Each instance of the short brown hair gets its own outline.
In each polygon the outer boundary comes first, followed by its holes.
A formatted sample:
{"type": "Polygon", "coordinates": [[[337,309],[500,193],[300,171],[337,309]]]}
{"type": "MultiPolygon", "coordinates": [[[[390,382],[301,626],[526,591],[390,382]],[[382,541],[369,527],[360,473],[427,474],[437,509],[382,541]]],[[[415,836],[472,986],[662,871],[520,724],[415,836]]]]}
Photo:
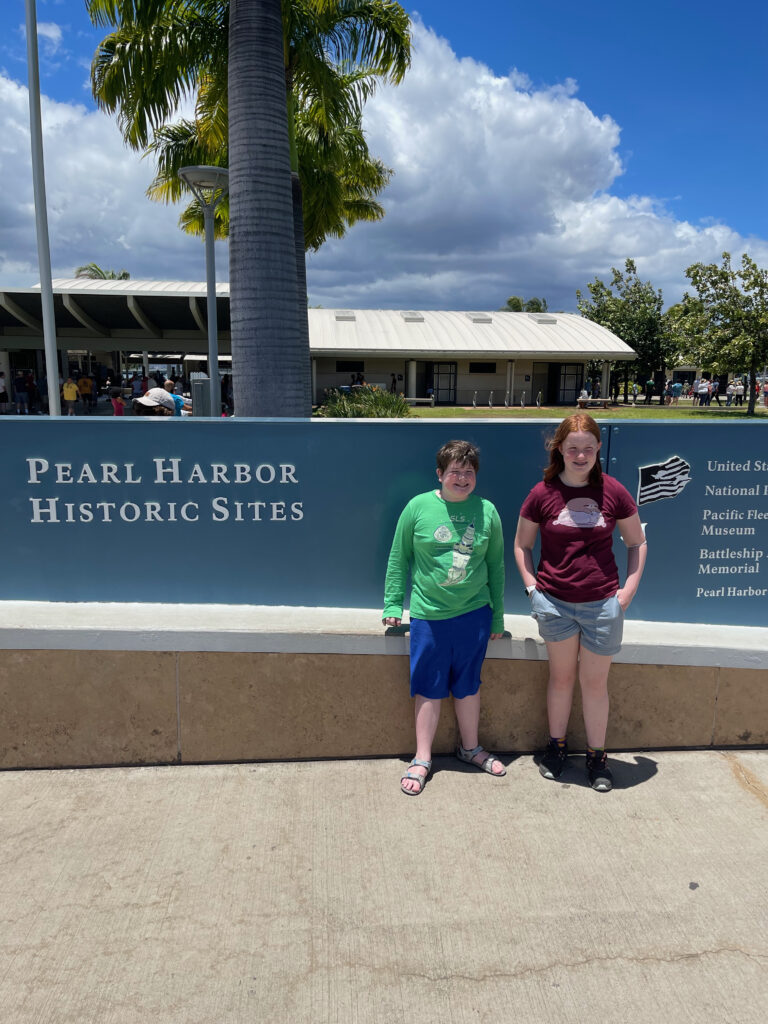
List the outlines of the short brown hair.
{"type": "MultiPolygon", "coordinates": [[[[586,413],[576,413],[564,419],[557,428],[554,435],[545,443],[550,455],[550,461],[544,472],[544,480],[550,482],[564,471],[565,466],[563,457],[559,449],[570,433],[582,431],[591,433],[600,444],[601,438],[600,430],[595,420],[586,413]]],[[[588,483],[593,486],[600,485],[602,478],[602,468],[598,457],[588,477],[588,483]]]]}
{"type": "Polygon", "coordinates": [[[469,464],[476,473],[479,469],[479,448],[471,442],[460,440],[451,440],[440,448],[436,455],[437,468],[442,472],[446,471],[451,462],[456,462],[460,464],[469,464]]]}

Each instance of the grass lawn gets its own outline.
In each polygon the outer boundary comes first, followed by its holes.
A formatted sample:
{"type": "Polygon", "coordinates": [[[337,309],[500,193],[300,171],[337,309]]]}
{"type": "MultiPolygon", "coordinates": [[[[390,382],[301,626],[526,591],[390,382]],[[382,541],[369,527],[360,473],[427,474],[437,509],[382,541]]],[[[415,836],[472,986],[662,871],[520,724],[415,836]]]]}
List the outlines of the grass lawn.
{"type": "MultiPolygon", "coordinates": [[[[761,405],[756,406],[755,417],[749,418],[746,407],[711,406],[703,408],[691,405],[690,401],[682,400],[678,406],[640,405],[618,405],[607,409],[595,408],[584,410],[597,421],[608,420],[652,420],[659,419],[693,421],[706,419],[733,422],[747,422],[751,419],[768,421],[768,410],[761,405]]],[[[427,406],[416,406],[411,410],[416,418],[478,418],[549,419],[561,420],[567,415],[580,410],[574,407],[558,406],[494,408],[483,407],[427,406]]]]}

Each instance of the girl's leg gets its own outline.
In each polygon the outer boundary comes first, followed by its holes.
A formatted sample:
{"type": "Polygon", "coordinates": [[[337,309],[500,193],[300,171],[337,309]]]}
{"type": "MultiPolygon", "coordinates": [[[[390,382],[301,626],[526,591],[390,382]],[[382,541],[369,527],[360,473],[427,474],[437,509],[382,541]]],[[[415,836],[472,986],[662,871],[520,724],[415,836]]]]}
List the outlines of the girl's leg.
{"type": "Polygon", "coordinates": [[[549,735],[556,738],[565,737],[571,710],[573,693],[578,671],[579,647],[579,633],[562,641],[546,642],[549,664],[549,680],[547,692],[547,704],[549,735]]]}
{"type": "Polygon", "coordinates": [[[609,707],[609,698],[607,685],[612,656],[597,655],[581,647],[579,661],[579,679],[581,688],[584,720],[588,746],[601,750],[605,745],[609,707]]]}
{"type": "MultiPolygon", "coordinates": [[[[478,746],[479,742],[478,735],[480,708],[480,696],[479,692],[460,699],[454,699],[454,707],[459,729],[462,747],[466,750],[471,750],[478,746]]],[[[495,759],[492,765],[492,773],[502,775],[505,770],[502,762],[495,759]]],[[[474,759],[480,766],[487,757],[487,751],[485,755],[481,753],[474,759]]]]}
{"type": "MultiPolygon", "coordinates": [[[[437,699],[430,699],[416,694],[414,698],[414,706],[417,747],[415,757],[425,761],[432,761],[432,745],[439,721],[441,700],[437,699]]],[[[404,790],[418,792],[423,785],[414,780],[405,779],[401,784],[404,790]]],[[[407,770],[412,774],[425,777],[427,773],[426,769],[421,766],[413,766],[407,770]]]]}

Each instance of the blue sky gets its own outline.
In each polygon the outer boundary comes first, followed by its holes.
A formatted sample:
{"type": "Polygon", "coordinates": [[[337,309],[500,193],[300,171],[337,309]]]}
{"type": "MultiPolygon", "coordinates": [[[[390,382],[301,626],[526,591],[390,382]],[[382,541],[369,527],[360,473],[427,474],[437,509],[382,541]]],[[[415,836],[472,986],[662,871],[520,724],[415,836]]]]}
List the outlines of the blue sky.
{"type": "MultiPolygon", "coordinates": [[[[697,260],[715,261],[722,250],[749,251],[763,265],[768,264],[768,217],[764,195],[767,153],[764,112],[768,15],[764,4],[746,0],[728,10],[699,2],[648,0],[642,8],[611,3],[544,0],[528,6],[503,0],[422,0],[405,8],[416,15],[414,67],[401,88],[380,90],[365,114],[371,150],[396,171],[383,201],[388,215],[381,224],[359,226],[308,260],[310,300],[324,305],[442,308],[496,308],[509,294],[546,295],[552,308],[574,309],[576,289],[631,256],[671,303],[685,288],[684,267],[697,260]]],[[[46,166],[54,273],[63,277],[83,261],[130,270],[134,277],[202,278],[201,245],[177,232],[178,210],[151,205],[143,193],[151,177],[151,165],[124,150],[113,124],[94,109],[87,84],[90,58],[104,31],[90,25],[82,0],[38,0],[42,92],[53,102],[44,104],[46,166]],[[92,176],[87,190],[81,186],[86,165],[92,176]]],[[[28,145],[25,139],[26,67],[23,0],[5,0],[0,10],[0,169],[4,183],[22,182],[20,197],[0,197],[0,284],[21,287],[37,281],[28,145]]],[[[216,259],[226,277],[226,245],[219,245],[216,259]]]]}
{"type": "Polygon", "coordinates": [[[543,0],[534,4],[499,2],[468,4],[452,0],[422,0],[415,7],[430,26],[450,40],[458,56],[470,56],[487,63],[500,75],[515,67],[529,76],[535,89],[572,79],[578,84],[578,96],[597,116],[609,115],[621,128],[620,152],[625,169],[610,190],[619,197],[639,194],[657,197],[677,216],[695,222],[708,219],[722,220],[743,234],[768,237],[768,206],[765,195],[767,159],[765,101],[768,76],[768,4],[747,0],[728,7],[703,0],[647,0],[642,6],[586,0],[543,0]]]}

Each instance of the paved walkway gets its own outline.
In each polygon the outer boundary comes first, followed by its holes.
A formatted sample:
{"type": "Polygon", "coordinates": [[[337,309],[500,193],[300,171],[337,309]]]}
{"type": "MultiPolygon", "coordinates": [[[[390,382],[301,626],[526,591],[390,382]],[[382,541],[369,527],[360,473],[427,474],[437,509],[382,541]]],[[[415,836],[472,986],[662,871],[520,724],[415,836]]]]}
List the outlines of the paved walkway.
{"type": "Polygon", "coordinates": [[[0,773],[2,925],[0,932],[0,1008],[7,1024],[332,1024],[588,1024],[763,1024],[768,1003],[768,751],[716,752],[625,753],[612,758],[618,785],[612,794],[599,795],[586,788],[578,761],[558,784],[542,780],[529,756],[510,760],[507,777],[498,781],[449,759],[441,759],[421,798],[405,798],[397,788],[403,762],[390,760],[184,767],[12,772],[0,773]]]}

